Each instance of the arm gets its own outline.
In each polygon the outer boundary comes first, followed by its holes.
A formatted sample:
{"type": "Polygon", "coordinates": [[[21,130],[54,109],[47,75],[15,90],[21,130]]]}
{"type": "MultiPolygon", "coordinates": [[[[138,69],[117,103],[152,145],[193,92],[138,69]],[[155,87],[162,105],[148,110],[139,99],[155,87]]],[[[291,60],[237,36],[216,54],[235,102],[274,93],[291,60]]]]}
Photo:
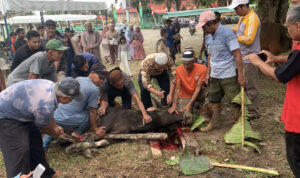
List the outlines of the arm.
{"type": "Polygon", "coordinates": [[[198,79],[196,88],[193,94],[191,99],[187,105],[187,107],[186,105],[183,109],[184,112],[191,111],[191,109],[192,105],[198,96],[201,90],[201,89],[203,82],[199,80],[198,79]]]}
{"type": "Polygon", "coordinates": [[[106,110],[109,104],[108,103],[107,97],[106,99],[102,99],[101,101],[101,105],[99,109],[98,108],[98,113],[101,117],[102,116],[106,114],[106,110]]]}
{"type": "Polygon", "coordinates": [[[88,46],[86,41],[85,40],[85,33],[82,33],[81,40],[80,41],[83,48],[86,49],[90,47],[88,46]]]}
{"type": "Polygon", "coordinates": [[[28,76],[29,81],[31,79],[38,79],[39,77],[39,75],[35,74],[31,72],[30,72],[28,76]]]}
{"type": "Polygon", "coordinates": [[[263,53],[267,55],[267,59],[266,63],[270,64],[278,62],[279,63],[286,63],[288,59],[288,56],[275,56],[270,52],[266,50],[262,50],[261,53],[263,53]]]}
{"type": "Polygon", "coordinates": [[[242,55],[240,51],[240,49],[237,49],[233,51],[232,52],[235,58],[237,68],[238,72],[238,81],[241,86],[244,86],[245,84],[245,79],[243,73],[242,55]]]}
{"type": "Polygon", "coordinates": [[[96,49],[98,48],[99,49],[100,44],[102,40],[100,35],[98,31],[93,32],[98,34],[95,34],[96,38],[97,39],[95,44],[90,47],[93,49],[97,48],[96,49]]]}
{"type": "Polygon", "coordinates": [[[205,38],[203,38],[200,50],[199,57],[200,58],[202,58],[202,55],[205,48],[205,38]]]}
{"type": "Polygon", "coordinates": [[[170,107],[168,111],[171,115],[174,111],[177,115],[178,114],[177,107],[177,101],[179,96],[180,90],[180,84],[176,83],[176,85],[174,95],[173,102],[171,108],[170,107]]]}
{"type": "Polygon", "coordinates": [[[148,123],[152,121],[152,119],[147,113],[142,102],[141,101],[138,96],[136,92],[135,94],[132,95],[133,100],[135,101],[143,116],[143,126],[144,124],[144,123],[148,123]]]}
{"type": "Polygon", "coordinates": [[[54,138],[58,138],[59,136],[64,134],[64,132],[62,128],[63,127],[58,126],[53,117],[50,122],[51,123],[46,126],[42,126],[40,127],[43,133],[45,133],[53,137],[54,138]]]}
{"type": "Polygon", "coordinates": [[[254,41],[256,37],[256,36],[259,26],[260,23],[258,17],[254,14],[252,14],[249,19],[248,24],[246,24],[246,27],[243,35],[237,37],[239,43],[246,45],[251,45],[254,41]]]}
{"type": "Polygon", "coordinates": [[[205,82],[208,87],[209,85],[210,71],[211,71],[210,62],[211,55],[209,53],[208,58],[208,66],[207,71],[206,78],[205,82]]]}
{"type": "Polygon", "coordinates": [[[98,127],[97,126],[97,109],[95,108],[89,107],[89,112],[90,122],[91,128],[94,130],[92,131],[96,131],[98,127]]]}
{"type": "Polygon", "coordinates": [[[169,94],[167,98],[167,103],[170,104],[171,104],[174,92],[175,85],[176,81],[176,72],[175,65],[172,59],[169,58],[168,61],[168,71],[170,83],[170,90],[169,94]]]}

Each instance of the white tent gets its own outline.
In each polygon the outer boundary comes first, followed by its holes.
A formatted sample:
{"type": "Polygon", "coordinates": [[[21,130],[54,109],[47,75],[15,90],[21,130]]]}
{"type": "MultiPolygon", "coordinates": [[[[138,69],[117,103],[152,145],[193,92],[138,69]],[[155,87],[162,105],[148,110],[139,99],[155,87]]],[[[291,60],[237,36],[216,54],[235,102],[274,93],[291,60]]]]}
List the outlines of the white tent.
{"type": "MultiPolygon", "coordinates": [[[[43,16],[45,21],[47,20],[62,21],[76,21],[89,20],[96,19],[96,15],[77,15],[69,14],[66,14],[62,15],[45,15],[43,16]]],[[[35,16],[17,16],[7,19],[7,23],[11,25],[14,24],[30,24],[28,23],[34,24],[41,23],[41,17],[37,15],[33,15],[35,16]]],[[[4,21],[0,21],[0,24],[4,24],[4,21]]]]}

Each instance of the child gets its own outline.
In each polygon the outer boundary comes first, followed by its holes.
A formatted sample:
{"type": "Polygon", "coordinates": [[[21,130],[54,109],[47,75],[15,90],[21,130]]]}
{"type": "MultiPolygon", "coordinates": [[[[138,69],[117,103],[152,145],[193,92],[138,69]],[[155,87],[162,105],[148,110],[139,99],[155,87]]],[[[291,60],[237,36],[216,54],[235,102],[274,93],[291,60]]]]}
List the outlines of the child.
{"type": "Polygon", "coordinates": [[[160,53],[162,52],[166,54],[168,57],[169,55],[169,48],[167,47],[166,40],[168,36],[168,32],[166,28],[162,28],[164,29],[161,29],[160,33],[161,35],[161,39],[159,40],[158,41],[156,45],[156,53],[160,53]]]}
{"type": "Polygon", "coordinates": [[[134,39],[131,45],[132,46],[134,50],[133,59],[137,60],[140,59],[144,59],[146,55],[145,56],[145,52],[142,44],[140,40],[139,40],[137,35],[134,35],[134,39]]]}
{"type": "Polygon", "coordinates": [[[122,36],[120,39],[120,43],[118,47],[118,60],[120,60],[120,69],[126,73],[127,75],[132,76],[132,74],[128,60],[129,62],[130,58],[130,54],[129,50],[130,52],[129,46],[126,42],[126,38],[122,36]]]}

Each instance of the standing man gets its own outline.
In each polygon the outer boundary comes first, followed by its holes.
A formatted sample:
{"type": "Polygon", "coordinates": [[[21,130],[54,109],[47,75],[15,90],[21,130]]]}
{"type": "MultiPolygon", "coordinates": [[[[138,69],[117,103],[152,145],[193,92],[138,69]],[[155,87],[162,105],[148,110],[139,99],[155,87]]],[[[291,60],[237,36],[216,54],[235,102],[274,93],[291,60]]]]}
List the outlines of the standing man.
{"type": "Polygon", "coordinates": [[[152,121],[152,119],[147,113],[145,108],[143,104],[139,98],[136,90],[133,83],[130,78],[127,74],[123,72],[117,67],[110,71],[108,76],[105,81],[101,84],[100,88],[101,94],[100,93],[101,102],[101,106],[98,111],[99,115],[105,115],[107,107],[110,106],[110,107],[114,107],[114,101],[115,97],[120,96],[121,96],[122,100],[122,108],[125,109],[131,109],[132,98],[135,101],[143,116],[143,124],[148,123],[152,121]]]}
{"type": "MultiPolygon", "coordinates": [[[[256,54],[252,54],[245,57],[247,59],[251,61],[253,65],[257,66],[264,74],[270,77],[279,82],[286,84],[286,90],[285,99],[282,112],[281,119],[285,126],[285,131],[286,153],[287,159],[295,177],[297,178],[300,177],[300,166],[299,162],[300,158],[300,154],[299,150],[300,144],[300,107],[299,103],[300,97],[300,56],[300,47],[299,43],[295,50],[291,52],[286,63],[283,64],[276,68],[262,61],[256,54]]],[[[300,41],[300,6],[296,6],[289,10],[287,14],[286,25],[285,25],[288,29],[289,36],[296,41],[300,41]]],[[[268,58],[272,57],[267,54],[268,58]]]]}
{"type": "Polygon", "coordinates": [[[168,36],[166,40],[167,44],[168,47],[170,52],[170,56],[175,64],[176,56],[176,48],[174,42],[173,34],[171,26],[172,22],[172,20],[171,19],[167,19],[165,22],[167,26],[168,34],[168,36]]]}
{"type": "MultiPolygon", "coordinates": [[[[198,27],[202,27],[204,33],[209,34],[207,37],[208,51],[208,70],[206,79],[206,83],[210,85],[209,92],[209,103],[208,110],[213,114],[207,127],[201,129],[201,131],[206,132],[210,131],[215,128],[219,127],[221,124],[220,118],[221,106],[221,99],[226,95],[230,102],[234,99],[234,97],[240,93],[240,85],[243,86],[245,85],[245,79],[243,75],[243,69],[242,58],[238,42],[236,36],[233,31],[229,28],[220,24],[216,19],[214,12],[209,10],[204,12],[200,15],[198,27]]],[[[238,119],[240,111],[240,106],[233,106],[232,114],[235,121],[238,119]]]]}
{"type": "Polygon", "coordinates": [[[108,32],[107,31],[107,36],[109,43],[109,48],[110,52],[111,62],[110,64],[114,64],[115,63],[115,59],[118,58],[118,43],[120,36],[119,38],[119,33],[116,29],[115,31],[115,22],[113,21],[110,26],[110,28],[108,32]]]}
{"type": "Polygon", "coordinates": [[[234,30],[235,34],[236,33],[243,59],[244,74],[246,81],[246,92],[252,104],[247,105],[250,116],[248,119],[251,120],[260,118],[259,109],[259,78],[258,69],[248,60],[244,58],[246,56],[250,54],[256,54],[260,53],[261,48],[260,47],[260,38],[261,24],[259,19],[257,15],[253,9],[249,8],[248,0],[233,0],[230,8],[234,9],[237,15],[242,16],[234,30]]]}
{"type": "Polygon", "coordinates": [[[95,56],[89,53],[83,53],[79,55],[77,55],[73,58],[72,73],[75,78],[79,76],[86,77],[88,76],[90,72],[93,65],[98,64],[101,66],[101,70],[105,70],[106,68],[100,61],[99,63],[99,59],[95,56]]]}
{"type": "Polygon", "coordinates": [[[54,65],[54,61],[58,61],[62,58],[64,50],[68,49],[67,47],[63,46],[61,42],[57,40],[53,39],[48,42],[46,46],[46,51],[41,51],[36,53],[20,64],[8,77],[7,83],[8,85],[9,86],[21,81],[31,79],[47,79],[56,82],[57,80],[56,70],[54,65]]]}
{"type": "Polygon", "coordinates": [[[53,118],[54,112],[58,104],[59,103],[66,104],[72,101],[72,99],[80,95],[79,84],[77,81],[71,78],[66,78],[59,83],[53,83],[52,81],[39,79],[23,81],[7,88],[7,89],[0,93],[0,145],[3,156],[6,169],[6,176],[10,178],[16,176],[21,172],[24,174],[28,174],[35,169],[38,164],[42,164],[46,169],[42,176],[43,177],[52,177],[55,175],[55,171],[50,167],[45,158],[45,155],[42,143],[41,131],[50,135],[56,138],[64,134],[63,129],[59,126],[58,126],[53,118]]]}
{"type": "Polygon", "coordinates": [[[17,28],[16,30],[17,38],[16,42],[14,44],[15,51],[17,51],[17,49],[24,45],[25,43],[26,45],[25,35],[26,37],[25,30],[22,28],[17,28]]]}
{"type": "Polygon", "coordinates": [[[176,52],[181,54],[181,41],[180,30],[181,28],[179,23],[178,18],[175,18],[174,22],[173,23],[171,28],[172,28],[173,35],[175,35],[178,37],[175,40],[174,44],[175,46],[176,52]]]}
{"type": "Polygon", "coordinates": [[[97,57],[101,62],[100,50],[100,46],[101,40],[100,35],[98,31],[94,31],[92,28],[92,23],[88,22],[86,24],[85,22],[85,27],[86,31],[82,33],[81,38],[81,43],[83,48],[83,52],[86,53],[90,53],[97,57]]]}
{"type": "Polygon", "coordinates": [[[151,99],[150,92],[156,95],[161,99],[161,103],[165,106],[172,103],[176,80],[176,76],[175,65],[172,59],[164,53],[154,53],[156,54],[151,54],[146,57],[141,63],[141,68],[138,81],[139,83],[141,94],[141,99],[146,109],[152,107],[152,103],[151,99]],[[152,78],[156,78],[161,89],[160,92],[156,90],[151,83],[152,78]]]}
{"type": "Polygon", "coordinates": [[[13,61],[11,67],[11,72],[19,65],[28,58],[32,55],[36,53],[36,52],[43,51],[43,49],[41,46],[40,39],[40,35],[37,31],[34,30],[27,32],[27,36],[26,34],[27,40],[27,44],[21,47],[16,51],[14,60],[13,61]]]}
{"type": "Polygon", "coordinates": [[[43,25],[39,25],[37,28],[37,30],[40,35],[41,39],[43,38],[45,34],[44,27],[43,25]]]}
{"type": "Polygon", "coordinates": [[[170,115],[174,112],[178,113],[177,110],[183,112],[191,112],[195,101],[198,100],[200,101],[200,105],[203,105],[208,92],[208,87],[204,87],[206,77],[207,73],[207,69],[205,65],[195,63],[195,57],[191,51],[185,51],[182,56],[182,60],[183,64],[177,67],[176,68],[176,85],[174,94],[172,107],[169,110],[170,115]],[[180,105],[177,105],[177,101],[178,103],[180,105]]]}

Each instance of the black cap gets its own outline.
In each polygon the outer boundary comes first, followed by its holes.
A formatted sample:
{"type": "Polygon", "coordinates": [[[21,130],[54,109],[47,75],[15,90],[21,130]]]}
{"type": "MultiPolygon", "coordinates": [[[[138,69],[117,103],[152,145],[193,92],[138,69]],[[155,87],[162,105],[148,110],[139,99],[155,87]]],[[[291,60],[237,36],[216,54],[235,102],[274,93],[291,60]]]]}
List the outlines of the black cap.
{"type": "Polygon", "coordinates": [[[174,22],[170,19],[168,19],[164,22],[167,23],[169,23],[174,22]]]}
{"type": "Polygon", "coordinates": [[[45,27],[49,26],[53,26],[56,27],[56,22],[52,20],[47,20],[45,23],[45,27]]]}

